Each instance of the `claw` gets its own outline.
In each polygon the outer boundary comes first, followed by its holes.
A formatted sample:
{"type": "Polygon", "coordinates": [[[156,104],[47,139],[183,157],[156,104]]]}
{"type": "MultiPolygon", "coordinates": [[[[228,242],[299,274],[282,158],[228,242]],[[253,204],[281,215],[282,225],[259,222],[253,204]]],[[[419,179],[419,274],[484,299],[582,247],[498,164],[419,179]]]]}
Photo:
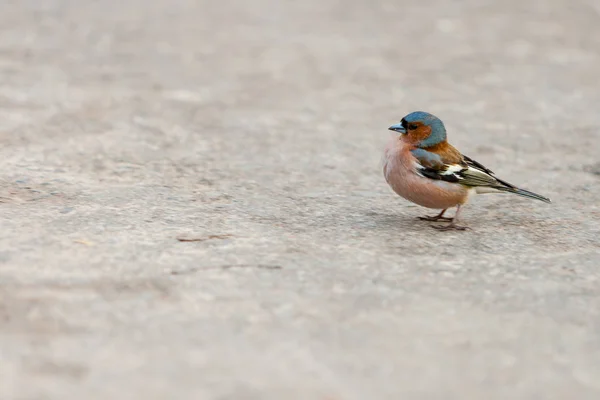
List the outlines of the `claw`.
{"type": "Polygon", "coordinates": [[[417,217],[421,220],[433,222],[441,221],[445,221],[449,222],[453,221],[453,218],[451,217],[443,217],[439,215],[435,215],[437,216],[429,216],[417,217]]]}
{"type": "Polygon", "coordinates": [[[472,230],[472,229],[466,226],[460,226],[453,223],[455,222],[451,222],[450,224],[443,226],[431,226],[435,229],[442,231],[459,230],[459,231],[472,230]]]}
{"type": "Polygon", "coordinates": [[[447,209],[443,209],[438,215],[434,216],[431,216],[417,217],[421,220],[434,222],[439,221],[445,221],[452,222],[454,218],[447,217],[443,217],[443,216],[447,209]]]}

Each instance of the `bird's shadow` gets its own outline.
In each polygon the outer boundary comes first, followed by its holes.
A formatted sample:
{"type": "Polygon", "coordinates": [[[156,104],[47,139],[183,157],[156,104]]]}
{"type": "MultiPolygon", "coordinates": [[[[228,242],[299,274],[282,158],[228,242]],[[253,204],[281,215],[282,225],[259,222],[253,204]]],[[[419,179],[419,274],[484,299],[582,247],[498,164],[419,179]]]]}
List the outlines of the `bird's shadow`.
{"type": "Polygon", "coordinates": [[[423,232],[438,232],[432,227],[447,225],[448,221],[442,221],[436,222],[421,220],[420,217],[438,214],[434,211],[429,213],[425,212],[408,212],[404,213],[390,212],[381,212],[369,210],[365,210],[359,215],[355,222],[359,226],[363,224],[375,231],[397,233],[399,228],[406,232],[418,233],[423,232]]]}
{"type": "Polygon", "coordinates": [[[401,233],[404,234],[438,232],[432,226],[442,226],[449,223],[446,221],[434,222],[421,220],[418,218],[428,215],[434,215],[438,213],[433,210],[429,213],[410,210],[404,212],[392,211],[394,212],[381,211],[370,209],[362,209],[358,210],[354,208],[352,209],[340,209],[324,218],[320,218],[312,223],[312,225],[321,228],[336,226],[339,228],[369,235],[374,233],[378,234],[395,236],[401,233]]]}

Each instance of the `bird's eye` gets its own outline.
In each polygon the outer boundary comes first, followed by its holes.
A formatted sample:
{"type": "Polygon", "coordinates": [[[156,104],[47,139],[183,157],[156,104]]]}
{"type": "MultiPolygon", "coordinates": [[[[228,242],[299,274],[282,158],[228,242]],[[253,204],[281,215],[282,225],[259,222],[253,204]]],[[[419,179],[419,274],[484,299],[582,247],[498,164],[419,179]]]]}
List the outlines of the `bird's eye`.
{"type": "Polygon", "coordinates": [[[410,130],[414,130],[417,129],[417,125],[413,124],[409,124],[411,125],[408,125],[408,129],[410,130]]]}

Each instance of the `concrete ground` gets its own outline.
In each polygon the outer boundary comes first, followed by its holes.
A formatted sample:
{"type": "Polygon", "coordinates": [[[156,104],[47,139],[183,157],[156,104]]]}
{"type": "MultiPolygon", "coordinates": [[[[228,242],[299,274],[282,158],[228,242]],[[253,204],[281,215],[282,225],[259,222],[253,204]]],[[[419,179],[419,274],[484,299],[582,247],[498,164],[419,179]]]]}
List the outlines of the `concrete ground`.
{"type": "Polygon", "coordinates": [[[373,399],[599,399],[600,390],[600,6],[591,0],[502,1],[234,0],[224,1],[162,0],[4,0],[0,10],[0,400],[75,399],[356,400],[373,399]],[[452,143],[506,180],[551,197],[552,205],[511,196],[480,196],[464,210],[472,232],[439,232],[415,217],[431,212],[400,199],[385,185],[380,166],[381,150],[391,134],[386,128],[414,109],[430,111],[445,121],[452,143]]]}

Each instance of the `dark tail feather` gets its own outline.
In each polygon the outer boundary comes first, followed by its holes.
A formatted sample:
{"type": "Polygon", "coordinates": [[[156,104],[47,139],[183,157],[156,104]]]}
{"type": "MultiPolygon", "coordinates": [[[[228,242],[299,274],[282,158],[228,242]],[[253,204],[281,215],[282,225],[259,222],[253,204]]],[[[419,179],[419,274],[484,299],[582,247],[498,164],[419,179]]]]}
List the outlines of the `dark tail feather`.
{"type": "Polygon", "coordinates": [[[500,187],[499,190],[507,192],[516,194],[521,196],[530,198],[542,201],[546,203],[551,203],[550,199],[532,192],[514,187],[500,187]]]}

